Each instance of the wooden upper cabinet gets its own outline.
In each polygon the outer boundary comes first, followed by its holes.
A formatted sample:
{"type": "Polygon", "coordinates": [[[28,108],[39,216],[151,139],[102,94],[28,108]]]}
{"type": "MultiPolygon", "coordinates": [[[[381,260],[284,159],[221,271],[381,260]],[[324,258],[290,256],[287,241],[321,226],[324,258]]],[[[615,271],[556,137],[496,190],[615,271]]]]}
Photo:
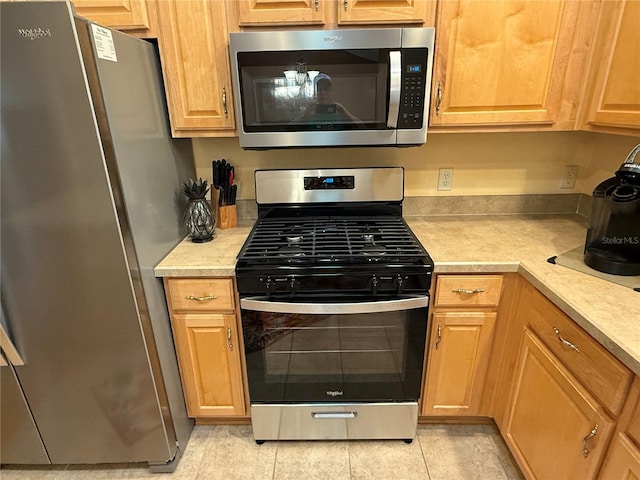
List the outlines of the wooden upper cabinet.
{"type": "Polygon", "coordinates": [[[590,97],[586,102],[589,106],[585,129],[590,130],[597,130],[601,127],[614,127],[626,129],[636,129],[628,133],[640,134],[640,35],[638,31],[640,24],[640,2],[636,0],[602,1],[590,71],[593,82],[587,93],[590,97]]]}
{"type": "Polygon", "coordinates": [[[325,14],[326,0],[237,0],[238,24],[241,26],[264,25],[321,25],[325,23],[325,14]]]}
{"type": "Polygon", "coordinates": [[[218,0],[163,0],[157,3],[159,24],[159,44],[171,122],[173,137],[213,136],[228,136],[234,128],[233,108],[228,51],[228,33],[225,21],[225,2],[218,0]]]}
{"type": "Polygon", "coordinates": [[[366,24],[418,24],[432,27],[435,10],[436,0],[338,0],[337,20],[339,25],[366,24]]]}
{"type": "Polygon", "coordinates": [[[434,25],[436,0],[273,0],[236,0],[237,17],[239,26],[276,26],[299,25],[318,25],[327,28],[333,28],[337,26],[362,25],[375,25],[412,24],[430,26],[434,25]]]}
{"type": "Polygon", "coordinates": [[[430,123],[434,126],[515,125],[529,124],[550,125],[555,122],[561,107],[564,84],[581,2],[554,0],[508,0],[500,1],[448,0],[439,2],[430,123]]]}
{"type": "Polygon", "coordinates": [[[156,36],[151,33],[152,27],[151,18],[146,0],[72,0],[77,14],[90,19],[100,24],[120,30],[125,31],[130,34],[143,37],[156,36]]]}

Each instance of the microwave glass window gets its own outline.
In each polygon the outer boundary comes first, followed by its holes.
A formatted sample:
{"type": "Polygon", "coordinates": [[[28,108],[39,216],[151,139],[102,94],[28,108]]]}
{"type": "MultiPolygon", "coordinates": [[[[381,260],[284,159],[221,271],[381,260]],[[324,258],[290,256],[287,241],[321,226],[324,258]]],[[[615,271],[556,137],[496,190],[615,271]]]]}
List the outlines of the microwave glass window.
{"type": "Polygon", "coordinates": [[[244,52],[238,54],[243,103],[242,105],[245,131],[297,131],[301,129],[315,130],[320,129],[345,130],[365,128],[380,128],[385,124],[387,116],[388,66],[389,50],[371,49],[357,50],[286,52],[244,52]]]}

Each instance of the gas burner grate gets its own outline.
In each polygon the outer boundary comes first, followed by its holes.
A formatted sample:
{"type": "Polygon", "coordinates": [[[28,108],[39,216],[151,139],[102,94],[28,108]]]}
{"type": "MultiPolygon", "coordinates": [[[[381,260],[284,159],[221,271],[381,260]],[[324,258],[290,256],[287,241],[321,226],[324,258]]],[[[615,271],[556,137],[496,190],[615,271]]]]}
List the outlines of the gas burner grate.
{"type": "Polygon", "coordinates": [[[401,217],[391,216],[361,217],[348,217],[268,218],[259,219],[238,257],[244,264],[281,264],[366,263],[370,262],[419,263],[428,255],[401,217]]]}

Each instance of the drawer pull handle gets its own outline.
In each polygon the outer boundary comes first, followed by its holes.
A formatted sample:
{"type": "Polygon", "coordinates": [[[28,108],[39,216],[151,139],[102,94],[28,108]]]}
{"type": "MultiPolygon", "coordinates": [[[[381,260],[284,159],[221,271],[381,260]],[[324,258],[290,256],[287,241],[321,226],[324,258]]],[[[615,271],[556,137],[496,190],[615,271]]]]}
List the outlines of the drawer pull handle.
{"type": "Polygon", "coordinates": [[[469,294],[481,293],[485,291],[485,289],[483,288],[478,288],[474,289],[452,289],[453,294],[454,293],[469,294]]]}
{"type": "Polygon", "coordinates": [[[227,338],[229,350],[233,351],[232,334],[231,326],[228,326],[227,329],[227,338]]]}
{"type": "Polygon", "coordinates": [[[436,351],[438,349],[442,339],[442,327],[441,323],[438,323],[437,331],[437,335],[435,343],[435,347],[436,351]]]}
{"type": "Polygon", "coordinates": [[[558,329],[554,327],[553,328],[553,329],[559,341],[564,345],[574,350],[575,350],[578,354],[580,351],[577,346],[562,337],[558,329]]]}
{"type": "Polygon", "coordinates": [[[358,412],[312,412],[311,414],[312,418],[317,419],[351,419],[356,418],[358,412]]]}
{"type": "Polygon", "coordinates": [[[217,296],[213,295],[208,295],[201,297],[196,297],[192,295],[191,295],[184,297],[187,299],[196,301],[200,302],[212,300],[217,299],[217,296]]]}
{"type": "Polygon", "coordinates": [[[589,434],[586,435],[583,439],[583,456],[586,458],[590,452],[588,444],[590,439],[595,436],[600,425],[596,424],[589,434]]]}

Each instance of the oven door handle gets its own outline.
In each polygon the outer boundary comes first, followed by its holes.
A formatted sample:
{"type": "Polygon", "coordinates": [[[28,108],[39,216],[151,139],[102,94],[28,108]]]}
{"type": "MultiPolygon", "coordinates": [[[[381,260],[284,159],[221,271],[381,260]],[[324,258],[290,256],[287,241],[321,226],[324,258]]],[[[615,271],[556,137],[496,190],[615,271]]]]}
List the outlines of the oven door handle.
{"type": "Polygon", "coordinates": [[[241,298],[240,305],[242,309],[263,312],[298,314],[348,314],[371,313],[398,311],[427,307],[429,304],[429,296],[417,296],[398,300],[344,303],[299,303],[279,302],[264,300],[257,298],[241,298]]]}

